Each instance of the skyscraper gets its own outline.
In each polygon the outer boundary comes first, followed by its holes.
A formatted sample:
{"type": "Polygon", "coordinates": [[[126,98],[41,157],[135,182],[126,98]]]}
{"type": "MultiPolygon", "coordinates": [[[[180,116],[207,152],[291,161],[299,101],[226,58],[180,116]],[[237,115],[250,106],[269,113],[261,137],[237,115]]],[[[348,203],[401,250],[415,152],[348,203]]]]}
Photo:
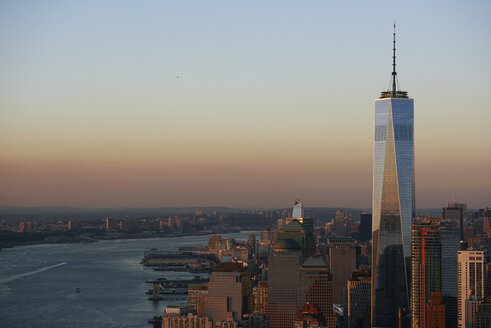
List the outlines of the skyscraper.
{"type": "Polygon", "coordinates": [[[458,279],[457,272],[457,253],[460,249],[460,233],[459,222],[454,220],[441,220],[440,225],[442,252],[442,290],[443,302],[445,305],[445,322],[447,328],[457,328],[457,283],[458,279]]]}
{"type": "Polygon", "coordinates": [[[427,318],[427,307],[433,292],[441,292],[441,248],[439,219],[435,218],[416,219],[412,227],[412,247],[411,268],[412,272],[411,291],[411,299],[412,327],[416,328],[421,327],[426,327],[428,323],[427,318]]]}
{"type": "Polygon", "coordinates": [[[325,327],[332,328],[336,327],[336,321],[332,311],[332,279],[327,264],[319,257],[307,259],[301,266],[299,277],[299,285],[300,289],[297,301],[298,301],[299,309],[307,303],[313,304],[319,310],[319,314],[325,327]]]}
{"type": "Polygon", "coordinates": [[[448,207],[444,208],[443,207],[442,218],[445,220],[452,220],[458,223],[460,231],[460,239],[463,240],[464,238],[464,222],[463,220],[464,216],[464,212],[465,212],[467,208],[466,204],[461,204],[452,202],[448,204],[448,207]]]}
{"type": "Polygon", "coordinates": [[[302,252],[301,247],[296,240],[288,239],[279,239],[275,244],[269,257],[268,266],[268,298],[266,308],[266,312],[270,317],[270,327],[275,328],[292,327],[298,310],[297,302],[298,290],[298,278],[300,266],[302,262],[302,252]]]}
{"type": "Polygon", "coordinates": [[[278,229],[277,234],[276,240],[278,241],[284,239],[293,239],[301,246],[303,254],[303,259],[307,258],[308,256],[307,235],[306,230],[304,225],[297,220],[291,220],[288,224],[284,225],[281,229],[278,229]]]}
{"type": "Polygon", "coordinates": [[[345,305],[345,319],[346,327],[351,328],[356,328],[360,327],[365,328],[370,328],[370,281],[371,273],[368,271],[355,271],[352,276],[352,277],[348,282],[346,290],[345,305]]]}
{"type": "Polygon", "coordinates": [[[372,215],[373,214],[364,212],[360,214],[360,228],[359,226],[360,234],[360,240],[363,242],[367,241],[372,239],[372,215]]]}
{"type": "Polygon", "coordinates": [[[467,250],[465,251],[459,251],[457,255],[458,267],[458,328],[466,328],[467,315],[466,310],[466,302],[470,297],[471,295],[482,300],[485,296],[485,285],[484,281],[485,275],[485,255],[484,251],[467,250]]]}
{"type": "Polygon", "coordinates": [[[346,287],[349,279],[351,279],[352,275],[356,268],[356,245],[353,239],[349,238],[330,238],[327,245],[328,251],[328,258],[329,270],[331,271],[333,284],[332,291],[332,299],[334,304],[343,304],[344,300],[344,290],[346,287]]]}
{"type": "Polygon", "coordinates": [[[336,213],[334,221],[334,229],[335,237],[342,238],[346,237],[346,217],[342,210],[338,209],[337,211],[336,209],[336,213]]]}
{"type": "Polygon", "coordinates": [[[293,221],[297,221],[301,223],[305,231],[305,244],[303,245],[305,249],[304,256],[307,258],[315,255],[315,249],[314,226],[314,218],[310,217],[304,217],[304,210],[303,203],[297,199],[293,207],[292,213],[292,217],[285,218],[285,224],[288,225],[293,221]]]}
{"type": "Polygon", "coordinates": [[[304,217],[304,213],[303,204],[300,200],[297,199],[295,202],[292,213],[292,217],[295,218],[302,218],[304,217]]]}
{"type": "Polygon", "coordinates": [[[408,98],[407,92],[398,90],[395,58],[395,23],[394,25],[392,89],[381,93],[381,97],[375,101],[375,124],[372,209],[373,213],[372,232],[373,243],[372,254],[372,327],[394,327],[397,322],[398,308],[407,308],[409,300],[407,279],[406,258],[410,258],[411,230],[412,220],[415,214],[414,171],[414,153],[413,132],[414,112],[413,99],[408,98]]]}

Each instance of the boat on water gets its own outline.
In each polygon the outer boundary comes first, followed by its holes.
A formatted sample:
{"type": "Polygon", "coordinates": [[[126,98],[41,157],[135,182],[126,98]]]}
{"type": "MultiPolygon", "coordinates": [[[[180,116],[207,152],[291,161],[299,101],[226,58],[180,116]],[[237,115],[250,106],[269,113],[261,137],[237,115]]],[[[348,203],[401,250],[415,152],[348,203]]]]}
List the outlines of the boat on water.
{"type": "Polygon", "coordinates": [[[80,293],[80,288],[78,287],[75,288],[75,293],[80,293]]]}

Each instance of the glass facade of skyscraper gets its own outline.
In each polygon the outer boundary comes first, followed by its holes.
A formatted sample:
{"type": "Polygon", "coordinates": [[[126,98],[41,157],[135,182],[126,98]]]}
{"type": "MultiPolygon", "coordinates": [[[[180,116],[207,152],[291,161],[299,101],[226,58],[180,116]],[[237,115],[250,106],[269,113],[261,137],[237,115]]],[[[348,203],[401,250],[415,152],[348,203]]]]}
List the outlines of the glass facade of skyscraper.
{"type": "Polygon", "coordinates": [[[412,219],[415,215],[414,164],[414,110],[413,99],[407,98],[407,93],[402,91],[382,92],[382,98],[377,100],[375,104],[375,133],[374,148],[372,222],[373,245],[372,268],[372,327],[395,327],[397,323],[398,308],[408,309],[409,301],[406,264],[406,258],[410,257],[412,219]]]}
{"type": "Polygon", "coordinates": [[[443,301],[445,305],[446,327],[449,328],[457,328],[457,293],[458,287],[457,283],[458,279],[457,268],[457,253],[460,249],[460,225],[458,221],[454,220],[442,220],[440,224],[441,230],[442,258],[442,289],[443,301]]]}

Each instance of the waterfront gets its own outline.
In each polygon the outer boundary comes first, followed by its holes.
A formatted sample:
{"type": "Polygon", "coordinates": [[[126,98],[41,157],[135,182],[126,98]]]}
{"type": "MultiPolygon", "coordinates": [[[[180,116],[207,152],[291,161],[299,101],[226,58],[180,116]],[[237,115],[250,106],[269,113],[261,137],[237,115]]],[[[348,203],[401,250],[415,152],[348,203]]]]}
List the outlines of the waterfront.
{"type": "MultiPolygon", "coordinates": [[[[183,246],[205,245],[210,235],[166,238],[110,240],[86,244],[62,244],[25,246],[2,250],[0,254],[0,327],[151,327],[146,320],[163,313],[166,304],[178,303],[181,301],[163,301],[156,303],[149,301],[145,293],[151,286],[144,281],[160,277],[173,278],[191,277],[195,274],[180,272],[158,272],[143,267],[140,263],[145,249],[152,248],[175,250],[183,246]],[[75,288],[80,288],[80,293],[75,293],[75,288]]],[[[249,236],[250,232],[222,235],[244,241],[249,236]]]]}

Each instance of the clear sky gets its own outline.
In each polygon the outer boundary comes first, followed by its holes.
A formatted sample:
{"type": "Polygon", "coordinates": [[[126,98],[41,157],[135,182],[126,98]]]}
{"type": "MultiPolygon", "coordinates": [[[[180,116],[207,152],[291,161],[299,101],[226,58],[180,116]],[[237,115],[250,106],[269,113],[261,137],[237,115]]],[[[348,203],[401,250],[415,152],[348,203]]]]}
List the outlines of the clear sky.
{"type": "Polygon", "coordinates": [[[393,20],[397,22],[398,73],[400,85],[415,101],[415,142],[417,207],[442,207],[453,199],[475,207],[491,206],[491,2],[484,1],[104,1],[2,1],[0,5],[0,205],[54,205],[100,207],[208,206],[287,207],[298,197],[308,206],[371,207],[374,101],[388,86],[390,77],[393,20]]]}

